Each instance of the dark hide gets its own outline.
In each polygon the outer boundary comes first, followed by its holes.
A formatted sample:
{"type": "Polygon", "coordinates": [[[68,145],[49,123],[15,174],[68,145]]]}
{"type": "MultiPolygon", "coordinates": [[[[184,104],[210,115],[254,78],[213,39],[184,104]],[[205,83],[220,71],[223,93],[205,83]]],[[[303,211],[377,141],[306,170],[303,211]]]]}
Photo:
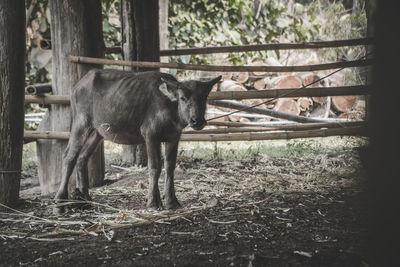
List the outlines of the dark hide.
{"type": "MultiPolygon", "coordinates": [[[[219,81],[221,76],[207,82],[191,81],[180,83],[171,75],[158,72],[144,72],[138,73],[114,70],[91,70],[74,86],[71,102],[73,120],[69,142],[66,150],[63,156],[62,179],[60,187],[55,197],[56,201],[68,198],[67,184],[75,165],[77,169],[77,188],[85,199],[90,199],[88,191],[88,175],[86,170],[88,159],[100,141],[104,139],[121,144],[133,144],[146,143],[148,157],[149,183],[149,189],[147,203],[147,208],[162,209],[162,204],[158,184],[161,168],[161,142],[165,142],[165,167],[166,171],[165,184],[165,204],[168,209],[178,208],[180,205],[175,195],[174,186],[174,172],[178,145],[182,129],[189,125],[194,129],[199,130],[205,126],[206,122],[204,118],[207,97],[213,85],[219,81]]],[[[62,208],[55,208],[56,213],[63,212],[62,208]]]]}

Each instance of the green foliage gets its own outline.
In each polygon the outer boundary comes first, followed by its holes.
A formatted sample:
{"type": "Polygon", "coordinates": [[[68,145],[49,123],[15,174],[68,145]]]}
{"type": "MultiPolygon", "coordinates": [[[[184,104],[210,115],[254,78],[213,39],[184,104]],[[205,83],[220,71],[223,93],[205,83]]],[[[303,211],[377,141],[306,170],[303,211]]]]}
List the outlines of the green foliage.
{"type": "MultiPolygon", "coordinates": [[[[314,1],[305,7],[304,11],[308,14],[318,14],[318,20],[320,21],[321,27],[319,33],[319,39],[324,40],[335,40],[359,38],[366,37],[367,25],[367,21],[365,9],[363,9],[359,12],[352,14],[351,10],[347,10],[341,1],[330,2],[328,1],[314,1]]],[[[332,49],[327,49],[319,50],[320,56],[325,59],[335,61],[339,59],[354,60],[365,54],[365,48],[361,46],[357,46],[355,47],[343,47],[332,49]]],[[[366,1],[360,1],[364,3],[366,1]]]]}
{"type": "MultiPolygon", "coordinates": [[[[278,1],[261,1],[259,6],[254,6],[254,1],[244,0],[233,0],[225,1],[213,0],[209,1],[203,0],[196,1],[182,0],[170,0],[169,14],[170,47],[175,48],[253,44],[258,43],[271,43],[278,42],[282,38],[291,42],[313,41],[320,27],[314,16],[306,23],[302,18],[288,14],[287,9],[278,1]]],[[[232,54],[228,55],[228,59],[232,65],[242,65],[258,59],[265,59],[268,53],[262,52],[250,53],[232,54]]],[[[190,58],[190,63],[209,63],[210,59],[198,56],[194,56],[190,58]]],[[[178,62],[183,62],[183,58],[179,57],[174,60],[178,62]]]]}

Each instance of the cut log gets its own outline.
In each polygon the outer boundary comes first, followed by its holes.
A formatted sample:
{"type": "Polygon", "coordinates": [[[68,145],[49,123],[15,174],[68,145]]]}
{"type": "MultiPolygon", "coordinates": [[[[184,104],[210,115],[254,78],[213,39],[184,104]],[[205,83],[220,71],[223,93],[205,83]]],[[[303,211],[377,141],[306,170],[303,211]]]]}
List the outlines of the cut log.
{"type": "Polygon", "coordinates": [[[218,72],[216,73],[218,77],[220,74],[222,77],[221,81],[222,79],[222,81],[231,80],[233,75],[233,73],[231,72],[218,72]]]}
{"type": "MultiPolygon", "coordinates": [[[[257,61],[250,63],[249,66],[268,66],[267,64],[261,61],[257,61]]],[[[257,71],[253,72],[250,74],[257,76],[263,76],[267,75],[267,72],[255,72],[257,71]]]]}
{"type": "Polygon", "coordinates": [[[41,95],[43,94],[52,92],[52,85],[50,84],[33,84],[35,85],[30,85],[25,88],[25,92],[26,94],[35,95],[41,95]]]}
{"type": "Polygon", "coordinates": [[[258,90],[262,90],[266,88],[267,83],[265,79],[263,78],[261,79],[256,80],[253,84],[253,87],[258,90]]]}
{"type": "MultiPolygon", "coordinates": [[[[311,72],[306,72],[308,73],[302,73],[295,75],[300,78],[301,78],[303,86],[307,86],[308,88],[312,88],[319,87],[325,85],[321,82],[317,82],[320,78],[319,76],[311,72]]],[[[317,103],[321,105],[325,105],[326,101],[326,97],[312,97],[312,101],[317,103]]]]}
{"type": "Polygon", "coordinates": [[[232,79],[238,82],[239,83],[243,84],[247,82],[249,78],[249,73],[247,72],[237,72],[233,74],[232,79]]]}
{"type": "Polygon", "coordinates": [[[219,84],[219,91],[247,91],[245,87],[244,87],[240,84],[234,81],[230,80],[225,80],[219,84]]]}
{"type": "Polygon", "coordinates": [[[298,88],[302,87],[302,83],[301,79],[296,76],[292,75],[287,75],[289,76],[285,76],[280,79],[279,80],[274,87],[279,88],[277,89],[290,88],[298,88]]]}
{"type": "Polygon", "coordinates": [[[288,98],[282,98],[278,100],[274,108],[274,110],[281,112],[295,115],[299,115],[301,110],[300,109],[297,102],[295,100],[288,98]]]}
{"type": "Polygon", "coordinates": [[[351,111],[356,104],[358,100],[358,96],[333,96],[332,99],[332,105],[335,110],[341,112],[347,112],[351,111]]]}
{"type": "Polygon", "coordinates": [[[311,99],[312,98],[304,97],[299,97],[301,98],[297,99],[297,103],[301,111],[305,111],[310,109],[311,108],[313,103],[311,99]]]}

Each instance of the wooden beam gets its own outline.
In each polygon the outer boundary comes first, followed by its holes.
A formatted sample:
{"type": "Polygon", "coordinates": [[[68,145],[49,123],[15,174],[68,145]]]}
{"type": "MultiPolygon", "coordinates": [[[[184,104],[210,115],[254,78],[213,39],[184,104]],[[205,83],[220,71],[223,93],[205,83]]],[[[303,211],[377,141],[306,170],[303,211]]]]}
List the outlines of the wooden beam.
{"type": "MultiPolygon", "coordinates": [[[[181,137],[181,141],[212,141],[210,142],[219,141],[243,141],[266,140],[289,139],[299,138],[320,137],[343,135],[365,135],[365,127],[361,126],[354,126],[350,127],[343,127],[331,128],[315,129],[295,131],[281,131],[257,133],[252,132],[230,133],[220,133],[216,134],[202,133],[193,134],[184,133],[181,137]]],[[[27,140],[48,139],[68,140],[69,136],[69,132],[52,132],[48,131],[44,132],[29,131],[25,131],[24,136],[27,140]]]]}
{"type": "Polygon", "coordinates": [[[26,94],[35,95],[40,95],[45,93],[49,93],[52,92],[52,85],[50,84],[32,84],[34,85],[30,85],[25,88],[25,92],[26,94]]]}
{"type": "Polygon", "coordinates": [[[51,104],[60,104],[69,105],[70,103],[70,96],[68,95],[25,95],[25,104],[29,104],[33,103],[46,105],[51,104]]]}
{"type": "Polygon", "coordinates": [[[75,56],[70,56],[70,61],[74,63],[85,64],[110,65],[146,68],[162,68],[179,69],[190,70],[209,71],[232,72],[249,72],[247,71],[256,72],[305,72],[323,70],[344,68],[366,66],[372,64],[372,60],[360,60],[330,63],[309,65],[289,66],[235,66],[213,65],[201,65],[191,64],[171,63],[167,63],[144,61],[137,61],[115,60],[99,58],[75,56]]]}
{"type": "Polygon", "coordinates": [[[301,131],[282,131],[278,132],[256,133],[243,133],[221,134],[183,134],[180,141],[207,141],[211,142],[220,141],[244,141],[267,140],[290,139],[302,138],[321,137],[335,136],[348,135],[365,135],[365,127],[348,127],[346,128],[318,129],[309,130],[301,131]]]}
{"type": "Polygon", "coordinates": [[[211,92],[207,100],[237,99],[235,100],[246,99],[269,98],[296,97],[308,97],[317,96],[321,97],[326,96],[332,96],[355,95],[365,95],[370,94],[371,88],[370,86],[359,85],[357,86],[327,87],[317,87],[301,88],[279,89],[256,90],[244,91],[225,91],[211,92]]]}
{"type": "MultiPolygon", "coordinates": [[[[331,48],[347,46],[353,46],[368,45],[373,42],[373,38],[361,38],[359,39],[338,40],[330,41],[311,42],[293,43],[278,43],[262,44],[258,44],[235,46],[204,47],[194,48],[170,49],[160,50],[160,56],[170,56],[191,55],[202,54],[225,53],[252,52],[256,51],[277,50],[307,49],[327,48],[331,48]]],[[[113,47],[106,47],[105,51],[107,54],[116,53],[122,53],[122,49],[118,45],[113,47]]]]}
{"type": "Polygon", "coordinates": [[[258,44],[237,46],[207,47],[195,48],[191,48],[163,50],[160,51],[160,56],[170,56],[191,55],[200,54],[223,53],[248,52],[271,50],[279,50],[302,49],[331,48],[346,46],[352,46],[367,45],[372,43],[373,39],[371,38],[362,38],[360,39],[339,40],[329,41],[312,42],[294,43],[284,43],[258,44]]]}
{"type": "Polygon", "coordinates": [[[193,134],[216,133],[224,133],[247,132],[254,132],[273,131],[292,130],[296,131],[301,130],[307,130],[325,128],[338,128],[345,127],[362,126],[366,126],[366,121],[355,121],[353,122],[338,122],[316,123],[309,123],[305,124],[299,123],[285,125],[269,126],[261,126],[251,127],[247,125],[243,127],[233,127],[210,129],[204,129],[199,131],[191,130],[187,130],[182,133],[186,134],[193,134]]]}
{"type": "MultiPolygon", "coordinates": [[[[220,100],[224,99],[231,100],[235,99],[237,100],[246,99],[269,98],[296,97],[328,96],[351,95],[365,95],[370,93],[371,87],[361,85],[359,86],[328,87],[302,88],[278,89],[242,91],[211,92],[208,97],[208,100],[220,100]]],[[[44,104],[70,104],[70,95],[39,95],[33,96],[29,95],[25,95],[25,103],[27,104],[31,103],[44,104]]]]}
{"type": "Polygon", "coordinates": [[[245,112],[261,114],[277,118],[286,119],[292,121],[300,122],[305,123],[322,122],[322,121],[316,118],[312,118],[301,116],[285,113],[273,110],[260,108],[231,101],[219,100],[210,100],[209,99],[208,104],[216,106],[234,109],[245,112]]]}

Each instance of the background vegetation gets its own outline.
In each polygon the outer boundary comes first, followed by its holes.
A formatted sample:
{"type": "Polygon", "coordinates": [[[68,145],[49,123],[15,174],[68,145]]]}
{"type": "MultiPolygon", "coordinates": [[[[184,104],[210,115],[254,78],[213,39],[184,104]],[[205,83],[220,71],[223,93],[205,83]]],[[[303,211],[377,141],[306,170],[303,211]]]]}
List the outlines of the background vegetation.
{"type": "MultiPolygon", "coordinates": [[[[339,1],[319,0],[315,1],[301,0],[195,0],[169,0],[169,17],[168,21],[169,39],[169,48],[174,48],[252,44],[287,42],[298,42],[357,38],[366,36],[365,0],[351,1],[339,1]],[[357,2],[357,8],[350,4],[357,2]]],[[[40,49],[39,44],[42,39],[50,39],[50,14],[48,0],[26,0],[27,14],[27,35],[26,46],[27,50],[26,77],[27,84],[44,83],[51,81],[51,51],[40,49]]],[[[269,56],[280,60],[281,54],[271,51],[263,52],[236,53],[223,55],[203,55],[171,57],[172,62],[209,64],[214,63],[238,65],[244,65],[259,60],[265,61],[269,56]]],[[[106,46],[121,46],[120,0],[102,0],[104,39],[106,46]]],[[[366,51],[360,47],[347,47],[349,48],[323,49],[318,51],[319,55],[324,61],[351,60],[360,57],[366,51]]],[[[30,112],[40,112],[44,111],[37,105],[30,105],[25,108],[30,112]]],[[[348,81],[360,79],[359,74],[347,71],[348,81]]],[[[28,123],[25,128],[35,128],[37,123],[28,123]]],[[[112,54],[108,58],[120,59],[122,55],[112,54]]],[[[172,74],[177,74],[176,70],[171,70],[172,74]]]]}

